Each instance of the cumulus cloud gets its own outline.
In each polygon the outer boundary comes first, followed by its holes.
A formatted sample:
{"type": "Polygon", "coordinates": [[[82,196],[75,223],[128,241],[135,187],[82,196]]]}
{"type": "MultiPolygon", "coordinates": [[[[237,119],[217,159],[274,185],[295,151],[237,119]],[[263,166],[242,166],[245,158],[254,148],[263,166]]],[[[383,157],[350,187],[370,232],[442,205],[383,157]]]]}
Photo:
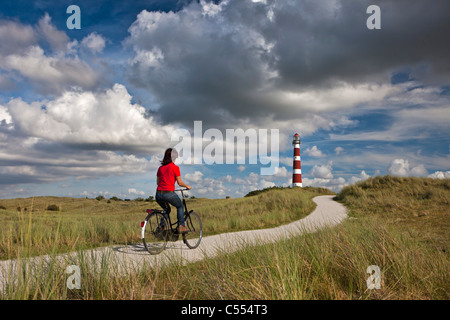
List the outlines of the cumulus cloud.
{"type": "Polygon", "coordinates": [[[412,168],[410,171],[410,175],[417,176],[424,176],[428,174],[428,172],[423,164],[421,164],[417,166],[412,168]]]}
{"type": "MultiPolygon", "coordinates": [[[[271,181],[272,178],[284,178],[283,174],[276,177],[274,176],[262,176],[251,171],[249,174],[245,176],[241,175],[237,177],[233,177],[229,175],[224,176],[217,179],[206,178],[200,184],[201,193],[209,193],[209,196],[214,196],[219,191],[219,195],[242,196],[246,195],[249,191],[258,190],[275,186],[275,182],[271,181]]],[[[281,169],[281,173],[285,172],[281,169]]],[[[198,189],[196,185],[194,189],[198,189]]]]}
{"type": "Polygon", "coordinates": [[[314,157],[323,157],[324,155],[321,150],[319,150],[317,146],[313,146],[312,148],[308,148],[303,152],[307,155],[314,157]]]}
{"type": "MultiPolygon", "coordinates": [[[[393,9],[383,15],[383,28],[375,33],[365,28],[366,10],[371,3],[367,0],[356,3],[343,1],[316,2],[304,1],[300,3],[281,1],[224,1],[220,3],[193,2],[176,12],[154,12],[142,11],[129,29],[130,35],[126,42],[135,51],[135,58],[130,60],[129,77],[134,84],[151,91],[160,103],[160,115],[164,121],[176,120],[190,126],[199,114],[212,126],[219,127],[222,123],[279,124],[294,119],[304,125],[307,134],[324,127],[319,124],[311,125],[313,117],[320,112],[328,125],[352,125],[352,121],[342,122],[331,120],[325,112],[346,110],[365,103],[379,102],[397,90],[388,80],[391,72],[407,63],[418,64],[424,61],[432,65],[429,74],[447,72],[450,44],[444,44],[438,35],[450,30],[450,25],[443,9],[430,11],[424,1],[410,10],[402,10],[400,2],[385,1],[384,6],[393,9]],[[417,48],[417,34],[429,45],[417,48]],[[435,21],[435,23],[411,24],[410,21],[435,21]],[[407,51],[420,53],[412,55],[398,55],[407,51]]],[[[441,0],[439,4],[450,10],[448,2],[441,0]]]]}
{"type": "Polygon", "coordinates": [[[57,29],[51,22],[51,18],[48,13],[45,13],[44,17],[41,18],[38,23],[37,32],[38,35],[51,45],[52,49],[56,51],[61,51],[63,52],[67,50],[70,40],[66,33],[57,29]]]}
{"type": "Polygon", "coordinates": [[[0,105],[0,124],[2,124],[2,122],[6,125],[11,123],[12,121],[11,115],[9,113],[6,107],[0,105]]]}
{"type": "Polygon", "coordinates": [[[118,176],[125,174],[141,174],[157,168],[162,157],[161,152],[171,144],[170,135],[174,128],[171,124],[164,126],[155,121],[141,105],[131,103],[132,99],[124,85],[116,84],[110,89],[96,92],[76,90],[65,92],[56,99],[30,102],[26,102],[19,98],[13,99],[5,105],[0,105],[0,185],[27,183],[43,183],[59,181],[71,177],[78,179],[90,179],[99,177],[118,176]]]}
{"type": "Polygon", "coordinates": [[[287,167],[280,167],[275,170],[275,174],[273,176],[278,178],[279,177],[288,177],[292,175],[292,172],[290,172],[285,168],[287,167]]]}
{"type": "MultiPolygon", "coordinates": [[[[354,141],[407,141],[435,137],[446,139],[450,133],[447,121],[449,95],[442,86],[448,86],[450,43],[443,40],[450,31],[450,21],[447,16],[450,6],[447,0],[437,0],[432,7],[425,1],[404,8],[403,2],[388,0],[382,2],[382,29],[375,32],[365,29],[366,11],[370,1],[250,1],[229,0],[219,2],[191,1],[177,11],[157,12],[142,11],[129,28],[129,36],[123,43],[132,56],[122,56],[127,86],[108,81],[116,66],[107,65],[111,60],[102,60],[103,69],[94,63],[100,59],[84,54],[88,49],[94,54],[105,53],[106,39],[95,31],[78,42],[56,27],[47,13],[33,27],[14,21],[0,20],[0,88],[10,90],[15,87],[34,93],[0,103],[0,184],[53,181],[69,176],[80,178],[144,172],[158,166],[158,158],[153,155],[170,145],[170,133],[179,126],[189,128],[195,120],[202,120],[205,128],[280,128],[280,141],[290,141],[291,128],[300,128],[306,136],[320,129],[331,132],[331,140],[354,141]],[[389,110],[390,123],[378,132],[371,127],[365,132],[338,130],[358,126],[357,118],[369,110],[389,110]],[[391,83],[391,74],[407,65],[410,80],[403,84],[391,83]],[[33,98],[35,93],[44,94],[44,98],[33,98]]],[[[339,172],[347,166],[349,172],[362,171],[346,179],[333,174],[332,162],[313,165],[309,177],[304,176],[304,185],[324,186],[336,190],[347,184],[366,179],[365,163],[382,170],[391,162],[387,172],[393,174],[427,176],[426,167],[447,169],[448,157],[411,155],[406,152],[382,153],[363,150],[357,154],[352,153],[353,144],[340,144],[333,150],[339,157],[339,172]]],[[[187,178],[199,185],[199,193],[206,195],[229,193],[231,184],[239,194],[269,186],[291,175],[285,167],[280,167],[275,175],[262,177],[253,173],[246,175],[244,166],[239,166],[239,177],[226,176],[219,180],[208,177],[200,171],[188,173],[187,178]]],[[[319,158],[325,154],[314,145],[304,153],[319,158]]],[[[292,157],[282,157],[279,162],[291,168],[292,157]]],[[[449,172],[437,171],[428,176],[444,177],[449,172]]],[[[292,145],[280,143],[280,151],[292,145]]]]}
{"type": "Polygon", "coordinates": [[[209,198],[214,198],[221,197],[228,193],[229,189],[225,187],[223,183],[223,179],[216,179],[207,177],[203,179],[199,180],[193,185],[193,189],[192,193],[202,196],[205,196],[209,198]]]}
{"type": "MultiPolygon", "coordinates": [[[[88,63],[78,58],[76,54],[78,44],[76,40],[71,41],[65,32],[57,29],[52,23],[49,15],[45,14],[34,27],[10,21],[0,21],[0,69],[8,73],[9,87],[15,82],[21,82],[25,79],[29,81],[31,85],[41,93],[48,95],[59,95],[65,90],[75,87],[86,89],[91,89],[99,85],[100,77],[88,63]]],[[[102,49],[101,36],[92,34],[85,38],[83,44],[97,51],[102,49]]],[[[23,83],[20,83],[21,87],[25,87],[23,83]]]]}
{"type": "Polygon", "coordinates": [[[275,181],[279,182],[280,181],[286,181],[285,177],[286,178],[292,177],[292,161],[291,159],[290,168],[287,168],[283,166],[281,167],[274,167],[273,173],[270,175],[264,175],[264,179],[268,181],[275,181]]]}
{"type": "Polygon", "coordinates": [[[128,194],[133,195],[138,195],[142,196],[146,194],[144,191],[140,191],[135,188],[129,188],[128,190],[128,194]]]}
{"type": "Polygon", "coordinates": [[[33,28],[30,26],[26,26],[14,21],[0,20],[0,57],[4,57],[10,54],[14,53],[19,52],[25,48],[37,44],[38,38],[35,33],[33,28]]]}
{"type": "Polygon", "coordinates": [[[339,192],[345,185],[353,184],[357,182],[362,181],[370,177],[364,170],[358,175],[352,176],[347,180],[343,177],[334,177],[332,165],[334,164],[330,161],[325,165],[319,166],[315,165],[308,176],[303,175],[302,180],[303,186],[321,187],[330,189],[335,192],[339,192]],[[313,178],[309,178],[310,175],[313,178]]]}
{"type": "Polygon", "coordinates": [[[427,171],[424,165],[422,164],[419,165],[410,169],[409,161],[404,159],[393,159],[388,169],[389,174],[397,176],[401,176],[404,177],[412,175],[421,176],[427,175],[427,171]]]}
{"type": "Polygon", "coordinates": [[[184,176],[186,180],[187,181],[191,183],[197,183],[201,181],[204,174],[199,171],[195,171],[194,173],[188,173],[184,176]]]}
{"type": "Polygon", "coordinates": [[[112,88],[102,92],[76,91],[68,91],[56,99],[44,102],[25,103],[21,98],[11,100],[6,106],[16,129],[26,135],[40,138],[50,141],[72,145],[89,146],[101,149],[145,151],[158,150],[171,144],[170,135],[175,129],[173,125],[161,126],[146,114],[146,110],[141,106],[131,102],[132,98],[124,86],[116,83],[112,88]]]}
{"type": "Polygon", "coordinates": [[[450,178],[450,171],[437,171],[433,173],[427,176],[430,178],[445,179],[446,179],[450,178]]]}
{"type": "Polygon", "coordinates": [[[23,76],[31,80],[33,85],[41,91],[45,93],[60,93],[66,88],[73,86],[77,86],[83,88],[93,88],[98,82],[98,77],[90,66],[85,62],[76,58],[49,57],[44,54],[44,50],[38,46],[31,46],[26,50],[18,54],[13,54],[9,55],[0,63],[0,67],[8,71],[17,71],[23,76]]]}
{"type": "Polygon", "coordinates": [[[340,177],[331,179],[316,178],[312,179],[308,178],[303,178],[302,180],[303,186],[321,187],[329,189],[334,191],[335,192],[339,192],[342,188],[348,184],[345,179],[346,178],[340,177]]]}
{"type": "Polygon", "coordinates": [[[87,48],[93,53],[101,53],[105,47],[106,43],[105,39],[102,36],[95,32],[93,32],[87,36],[82,39],[81,44],[83,46],[87,48]]]}
{"type": "Polygon", "coordinates": [[[352,176],[349,180],[348,178],[348,184],[354,184],[360,181],[363,181],[369,178],[370,177],[363,169],[360,174],[356,176],[352,176]]]}
{"type": "Polygon", "coordinates": [[[409,174],[409,164],[408,160],[400,159],[394,159],[391,163],[390,167],[388,169],[389,174],[395,175],[398,176],[408,176],[409,174]]]}
{"type": "Polygon", "coordinates": [[[367,179],[371,177],[363,169],[358,175],[354,175],[347,179],[347,180],[343,177],[333,177],[331,163],[326,166],[319,167],[323,170],[319,174],[313,175],[313,178],[303,177],[303,186],[307,186],[320,187],[327,188],[335,192],[338,192],[344,187],[367,179]]]}
{"type": "Polygon", "coordinates": [[[332,161],[329,161],[326,165],[318,166],[319,165],[314,165],[310,172],[310,175],[315,178],[324,179],[331,179],[333,178],[332,169],[332,161]]]}

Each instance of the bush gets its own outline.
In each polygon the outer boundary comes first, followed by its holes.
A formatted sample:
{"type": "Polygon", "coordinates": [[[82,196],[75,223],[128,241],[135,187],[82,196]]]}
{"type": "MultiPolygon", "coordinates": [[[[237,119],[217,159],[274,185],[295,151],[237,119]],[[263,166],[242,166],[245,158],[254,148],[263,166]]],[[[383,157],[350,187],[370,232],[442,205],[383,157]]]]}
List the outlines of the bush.
{"type": "Polygon", "coordinates": [[[100,201],[101,200],[105,199],[104,196],[100,195],[96,197],[96,200],[100,201]]]}
{"type": "Polygon", "coordinates": [[[257,195],[271,190],[278,189],[291,189],[288,187],[282,187],[275,186],[271,187],[265,188],[261,190],[255,190],[248,193],[243,197],[248,197],[257,195]]]}
{"type": "Polygon", "coordinates": [[[54,204],[53,205],[49,205],[47,208],[48,211],[58,211],[60,210],[59,206],[58,206],[54,204]]]}
{"type": "Polygon", "coordinates": [[[7,210],[5,209],[7,208],[2,205],[0,205],[0,209],[5,210],[7,210]]]}

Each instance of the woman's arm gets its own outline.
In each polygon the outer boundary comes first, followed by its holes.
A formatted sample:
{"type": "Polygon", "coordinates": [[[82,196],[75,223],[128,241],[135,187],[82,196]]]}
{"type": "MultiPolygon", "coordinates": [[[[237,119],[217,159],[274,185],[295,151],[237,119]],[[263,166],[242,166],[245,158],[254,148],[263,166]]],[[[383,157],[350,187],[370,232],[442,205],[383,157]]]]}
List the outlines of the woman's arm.
{"type": "Polygon", "coordinates": [[[181,176],[177,176],[176,179],[177,182],[180,187],[184,187],[188,189],[189,190],[192,188],[188,185],[187,185],[182,181],[181,176]]]}

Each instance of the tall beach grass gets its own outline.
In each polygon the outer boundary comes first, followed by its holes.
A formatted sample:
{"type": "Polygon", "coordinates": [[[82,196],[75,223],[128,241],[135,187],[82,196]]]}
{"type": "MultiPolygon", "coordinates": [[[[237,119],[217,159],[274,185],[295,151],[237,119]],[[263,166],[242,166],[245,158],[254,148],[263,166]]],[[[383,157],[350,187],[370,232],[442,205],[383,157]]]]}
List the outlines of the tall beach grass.
{"type": "MultiPolygon", "coordinates": [[[[109,203],[105,200],[46,197],[24,199],[0,200],[0,205],[6,208],[0,211],[0,260],[11,259],[18,257],[41,255],[53,252],[63,253],[72,249],[79,250],[115,244],[140,243],[140,222],[146,217],[145,208],[159,208],[156,202],[128,201],[113,201],[109,203]],[[59,211],[50,211],[46,209],[53,204],[58,207],[59,211]]],[[[299,219],[312,211],[315,205],[311,199],[316,195],[331,193],[327,190],[312,188],[298,192],[289,188],[262,193],[252,197],[229,199],[196,199],[188,200],[188,209],[194,209],[201,217],[205,236],[225,232],[266,228],[287,223],[299,219]]],[[[172,210],[171,217],[175,219],[176,210],[172,210]]]]}
{"type": "MultiPolygon", "coordinates": [[[[96,219],[83,221],[89,227],[78,230],[65,244],[74,254],[71,259],[62,261],[57,258],[59,247],[68,231],[64,226],[64,209],[55,213],[53,230],[60,230],[47,242],[58,248],[51,250],[49,262],[34,264],[34,274],[25,263],[18,273],[23,277],[0,294],[3,299],[238,299],[449,299],[450,290],[449,257],[449,222],[450,180],[415,178],[396,178],[387,176],[374,178],[343,189],[335,198],[349,208],[349,218],[339,226],[261,246],[249,246],[242,244],[240,250],[186,265],[177,260],[163,268],[154,268],[144,263],[138,268],[120,274],[118,270],[125,261],[117,260],[106,253],[97,256],[95,264],[87,263],[89,251],[80,251],[76,244],[82,239],[74,236],[82,234],[92,239],[107,231],[96,225],[96,219]],[[67,265],[74,263],[80,266],[82,283],[81,289],[67,290],[66,283],[68,275],[64,272],[67,265]],[[370,290],[367,284],[367,267],[377,264],[381,271],[381,288],[370,290]]],[[[246,214],[251,226],[257,225],[258,219],[252,220],[252,216],[263,216],[260,205],[265,203],[268,211],[283,218],[276,222],[264,217],[266,227],[307,214],[310,210],[291,209],[306,190],[271,190],[246,199],[213,200],[197,199],[191,202],[193,208],[204,213],[202,217],[211,233],[249,228],[240,216],[246,214]],[[288,211],[297,211],[293,215],[288,211]]],[[[33,236],[27,236],[27,232],[33,232],[34,215],[25,210],[19,213],[23,229],[9,228],[11,236],[16,231],[16,243],[33,247],[33,236]]],[[[111,211],[126,221],[123,213],[111,211]]],[[[12,242],[6,236],[2,243],[12,242]]],[[[12,244],[8,252],[16,252],[12,244]]],[[[134,204],[136,210],[145,207],[134,204]]],[[[320,194],[312,192],[307,198],[320,194]]]]}

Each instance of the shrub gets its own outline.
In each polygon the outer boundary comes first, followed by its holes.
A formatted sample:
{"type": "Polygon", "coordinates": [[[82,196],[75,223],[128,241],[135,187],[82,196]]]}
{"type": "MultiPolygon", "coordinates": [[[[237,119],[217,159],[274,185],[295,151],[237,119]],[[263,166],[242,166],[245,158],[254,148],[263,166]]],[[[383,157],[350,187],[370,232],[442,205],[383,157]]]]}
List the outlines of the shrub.
{"type": "Polygon", "coordinates": [[[49,211],[58,211],[60,210],[59,206],[58,206],[54,204],[50,205],[47,207],[48,212],[49,211]]]}
{"type": "Polygon", "coordinates": [[[248,197],[257,195],[271,190],[280,189],[290,189],[287,187],[282,187],[275,186],[271,187],[265,188],[261,190],[254,190],[246,194],[244,197],[248,197]]]}

